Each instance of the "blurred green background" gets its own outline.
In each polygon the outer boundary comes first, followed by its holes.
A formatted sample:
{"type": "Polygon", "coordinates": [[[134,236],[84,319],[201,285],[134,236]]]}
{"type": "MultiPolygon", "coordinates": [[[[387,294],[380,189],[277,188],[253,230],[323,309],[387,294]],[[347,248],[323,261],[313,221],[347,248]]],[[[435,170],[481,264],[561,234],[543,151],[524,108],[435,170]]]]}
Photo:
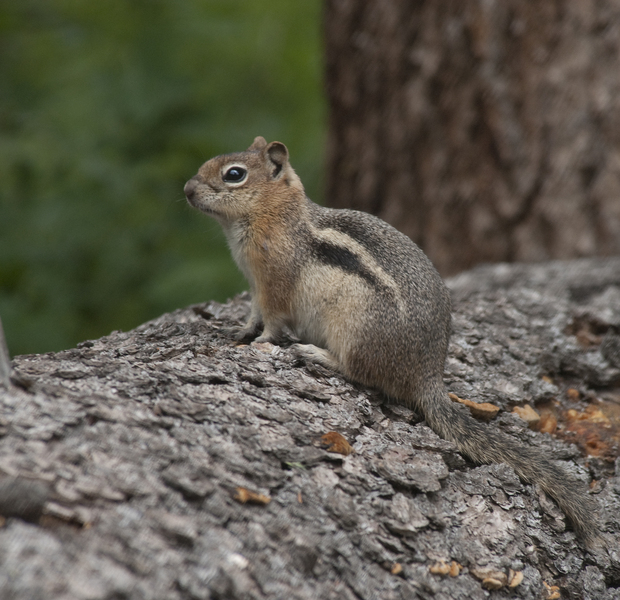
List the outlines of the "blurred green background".
{"type": "Polygon", "coordinates": [[[135,326],[166,311],[209,299],[224,300],[246,286],[230,257],[218,224],[188,206],[181,189],[204,161],[217,154],[245,149],[256,135],[285,142],[310,197],[320,202],[325,113],[323,94],[319,0],[107,0],[101,4],[85,0],[0,0],[0,312],[11,354],[51,351],[74,346],[77,342],[135,326]]]}

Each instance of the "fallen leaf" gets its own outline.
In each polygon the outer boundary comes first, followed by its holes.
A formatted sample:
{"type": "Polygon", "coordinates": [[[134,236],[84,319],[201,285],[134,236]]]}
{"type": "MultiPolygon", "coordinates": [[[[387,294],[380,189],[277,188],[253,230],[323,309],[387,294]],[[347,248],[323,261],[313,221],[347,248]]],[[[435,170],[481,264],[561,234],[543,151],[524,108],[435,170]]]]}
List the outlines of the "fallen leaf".
{"type": "Polygon", "coordinates": [[[539,424],[541,419],[540,414],[533,409],[528,403],[523,406],[515,406],[512,411],[521,418],[527,422],[529,428],[535,428],[539,424]]]}
{"type": "Polygon", "coordinates": [[[239,502],[244,504],[249,503],[264,505],[268,504],[271,500],[271,498],[265,495],[255,492],[249,490],[243,487],[236,487],[236,494],[233,498],[239,502]]]}
{"type": "Polygon", "coordinates": [[[450,566],[443,560],[434,563],[434,564],[429,567],[429,572],[433,574],[440,575],[444,576],[450,574],[450,566]]]}
{"type": "Polygon", "coordinates": [[[345,438],[339,432],[331,431],[321,436],[321,443],[325,446],[328,451],[342,454],[346,456],[354,452],[353,448],[345,438]]]}
{"type": "Polygon", "coordinates": [[[505,584],[501,581],[493,578],[487,578],[482,581],[482,585],[485,589],[490,590],[494,590],[501,589],[504,585],[505,584]]]}
{"type": "Polygon", "coordinates": [[[543,581],[544,587],[545,585],[547,595],[546,596],[545,600],[557,600],[561,597],[560,593],[559,588],[558,586],[551,586],[545,582],[543,581]]]}
{"type": "Polygon", "coordinates": [[[483,586],[487,589],[498,589],[504,586],[508,583],[508,578],[504,572],[489,568],[479,568],[475,567],[470,569],[470,572],[473,576],[482,581],[483,586]]]}
{"type": "Polygon", "coordinates": [[[558,421],[556,416],[548,411],[543,413],[542,411],[540,421],[538,425],[538,430],[542,433],[548,433],[553,434],[557,429],[558,421]]]}
{"type": "Polygon", "coordinates": [[[508,578],[508,585],[510,588],[514,588],[518,586],[522,582],[524,577],[522,571],[514,571],[510,568],[508,578]]]}
{"type": "Polygon", "coordinates": [[[460,403],[468,407],[472,415],[476,418],[487,421],[495,417],[499,411],[500,408],[490,403],[477,403],[467,399],[462,399],[453,393],[449,393],[449,396],[452,401],[460,403]]]}

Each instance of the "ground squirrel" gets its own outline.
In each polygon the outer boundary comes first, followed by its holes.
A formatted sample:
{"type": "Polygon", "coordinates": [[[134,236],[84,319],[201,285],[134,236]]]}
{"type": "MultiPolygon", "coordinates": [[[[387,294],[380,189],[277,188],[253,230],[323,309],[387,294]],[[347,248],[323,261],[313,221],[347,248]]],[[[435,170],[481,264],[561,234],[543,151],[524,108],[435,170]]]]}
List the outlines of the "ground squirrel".
{"type": "Polygon", "coordinates": [[[247,151],[215,157],[201,166],[197,174],[183,188],[190,204],[219,221],[223,228],[235,260],[251,286],[252,306],[248,323],[236,333],[236,339],[278,343],[288,328],[305,343],[291,346],[298,355],[343,373],[346,377],[377,389],[423,414],[428,425],[440,436],[455,443],[461,452],[477,463],[504,462],[511,466],[524,481],[536,483],[556,500],[586,544],[592,543],[598,536],[592,505],[581,485],[534,449],[473,418],[450,401],[442,379],[451,326],[451,304],[448,290],[427,256],[410,239],[380,219],[360,211],[323,208],[307,199],[302,183],[291,166],[286,145],[257,137],[247,151]]]}

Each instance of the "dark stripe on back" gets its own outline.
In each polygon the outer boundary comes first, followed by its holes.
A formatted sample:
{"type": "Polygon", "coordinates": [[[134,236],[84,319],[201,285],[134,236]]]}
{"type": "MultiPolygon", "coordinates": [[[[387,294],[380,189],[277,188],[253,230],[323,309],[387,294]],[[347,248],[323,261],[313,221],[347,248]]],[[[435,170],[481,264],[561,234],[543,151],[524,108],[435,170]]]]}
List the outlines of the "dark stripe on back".
{"type": "Polygon", "coordinates": [[[310,239],[312,251],[318,260],[327,265],[338,268],[348,273],[355,274],[362,278],[375,288],[383,288],[385,287],[363,264],[358,256],[345,247],[324,240],[320,240],[312,237],[310,239]]]}
{"type": "Polygon", "coordinates": [[[354,213],[358,218],[357,220],[346,214],[341,214],[329,215],[334,217],[323,227],[333,229],[348,236],[365,248],[375,259],[382,260],[387,249],[385,243],[385,236],[394,233],[391,231],[386,231],[388,228],[387,224],[364,213],[354,213]],[[372,220],[369,224],[369,216],[372,220]]]}

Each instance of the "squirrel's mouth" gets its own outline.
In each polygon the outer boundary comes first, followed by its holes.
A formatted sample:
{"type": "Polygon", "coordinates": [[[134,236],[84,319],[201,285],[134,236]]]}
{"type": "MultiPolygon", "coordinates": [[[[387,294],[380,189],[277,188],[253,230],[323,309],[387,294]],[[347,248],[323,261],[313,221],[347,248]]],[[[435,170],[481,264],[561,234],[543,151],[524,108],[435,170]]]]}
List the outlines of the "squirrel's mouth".
{"type": "Polygon", "coordinates": [[[192,193],[190,194],[186,194],[186,198],[188,203],[195,208],[196,208],[203,212],[208,213],[213,213],[215,212],[198,194],[192,193]]]}
{"type": "Polygon", "coordinates": [[[187,199],[188,203],[195,208],[208,215],[216,217],[221,215],[221,213],[213,208],[209,203],[194,195],[190,197],[188,195],[187,199]]]}

